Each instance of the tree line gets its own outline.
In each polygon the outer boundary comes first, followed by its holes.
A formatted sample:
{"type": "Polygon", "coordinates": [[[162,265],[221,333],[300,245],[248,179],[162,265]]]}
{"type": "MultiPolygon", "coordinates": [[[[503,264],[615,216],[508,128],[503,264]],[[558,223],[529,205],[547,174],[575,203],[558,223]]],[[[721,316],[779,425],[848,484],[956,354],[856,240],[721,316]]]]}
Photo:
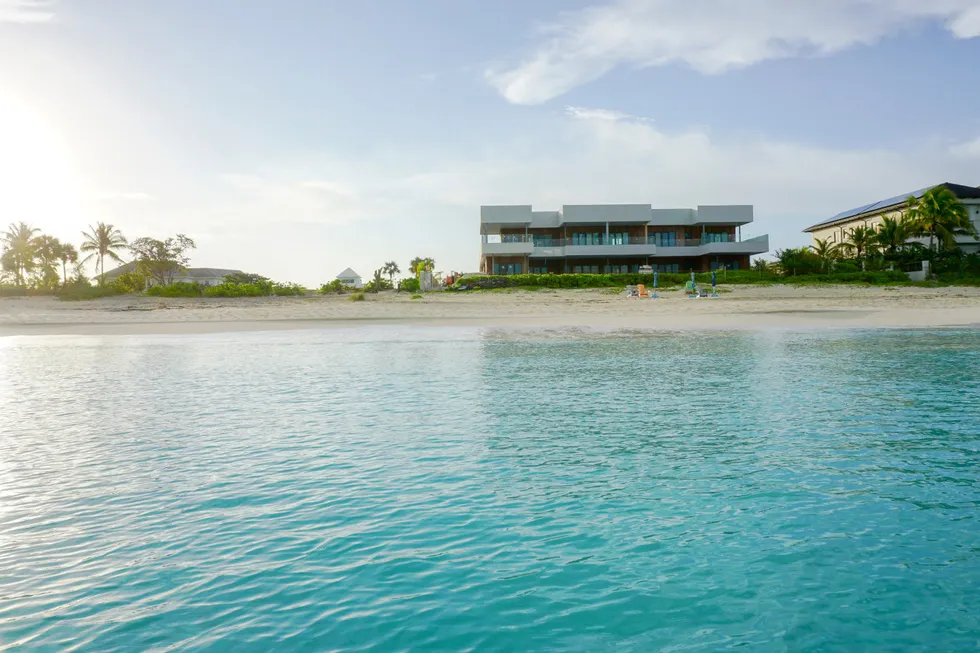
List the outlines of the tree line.
{"type": "Polygon", "coordinates": [[[94,262],[96,274],[100,287],[105,285],[107,260],[123,265],[122,252],[128,251],[134,265],[128,273],[133,283],[137,277],[145,286],[147,280],[166,285],[189,263],[188,251],[197,247],[192,239],[182,234],[162,240],[148,237],[143,237],[130,241],[112,224],[99,222],[82,232],[82,243],[77,249],[72,243],[64,242],[21,221],[10,225],[0,236],[3,252],[0,256],[0,281],[12,282],[16,287],[46,290],[89,284],[84,268],[87,263],[94,262]]]}

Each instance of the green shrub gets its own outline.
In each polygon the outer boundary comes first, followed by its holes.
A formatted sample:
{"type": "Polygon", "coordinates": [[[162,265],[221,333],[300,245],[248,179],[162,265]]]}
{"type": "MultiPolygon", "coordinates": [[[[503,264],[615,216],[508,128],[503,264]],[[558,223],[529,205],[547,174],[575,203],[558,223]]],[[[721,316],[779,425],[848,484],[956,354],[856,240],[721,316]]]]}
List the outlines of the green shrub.
{"type": "Polygon", "coordinates": [[[77,285],[70,285],[59,293],[58,296],[61,301],[85,301],[120,295],[125,293],[111,284],[104,286],[95,286],[79,284],[77,285]]]}
{"type": "Polygon", "coordinates": [[[272,286],[272,294],[279,296],[302,296],[306,294],[306,289],[300,285],[292,283],[274,283],[272,286]]]}
{"type": "Polygon", "coordinates": [[[420,289],[420,283],[418,278],[411,277],[401,279],[398,283],[398,290],[404,292],[418,292],[420,289]]]}
{"type": "Polygon", "coordinates": [[[121,293],[126,293],[143,292],[146,288],[146,277],[135,271],[131,271],[122,274],[115,278],[109,285],[116,288],[121,293]]]}
{"type": "Polygon", "coordinates": [[[321,294],[325,294],[334,293],[341,294],[345,293],[347,289],[338,278],[328,283],[323,284],[318,291],[321,294]]]}
{"type": "Polygon", "coordinates": [[[907,285],[909,281],[908,276],[902,271],[879,271],[849,272],[843,273],[834,271],[834,273],[795,276],[779,279],[778,283],[793,285],[814,285],[847,284],[890,285],[907,285]]]}
{"type": "Polygon", "coordinates": [[[363,290],[358,291],[353,293],[349,298],[350,301],[365,301],[365,294],[363,290]]]}
{"type": "Polygon", "coordinates": [[[419,294],[413,294],[410,299],[414,300],[423,299],[423,295],[419,294]]]}
{"type": "Polygon", "coordinates": [[[171,298],[190,297],[201,297],[204,293],[204,288],[199,284],[187,282],[175,282],[168,285],[160,285],[152,286],[146,290],[146,294],[150,296],[171,298]]]}
{"type": "Polygon", "coordinates": [[[380,278],[382,279],[369,281],[362,289],[366,292],[375,292],[376,285],[378,291],[383,290],[389,290],[393,289],[393,284],[388,279],[380,278]]]}
{"type": "MultiPolygon", "coordinates": [[[[652,288],[652,275],[625,274],[551,274],[547,275],[474,276],[461,278],[453,286],[454,290],[517,288],[548,288],[565,289],[588,288],[621,288],[628,285],[644,284],[652,288]]],[[[747,270],[743,271],[716,272],[717,283],[721,285],[762,284],[852,284],[857,283],[887,285],[898,285],[909,282],[906,274],[898,271],[875,271],[804,275],[780,277],[747,270]]],[[[672,274],[658,274],[658,285],[662,288],[682,286],[691,278],[690,273],[672,274]]],[[[709,286],[711,282],[711,272],[695,273],[695,282],[703,286],[709,286]]]]}
{"type": "Polygon", "coordinates": [[[816,274],[825,272],[827,267],[827,261],[814,253],[808,246],[799,248],[791,248],[775,251],[778,262],[784,276],[790,276],[816,274]]]}
{"type": "Polygon", "coordinates": [[[254,283],[231,283],[227,282],[214,286],[206,288],[204,291],[205,296],[212,297],[224,297],[228,298],[239,297],[258,297],[269,296],[272,292],[272,284],[266,281],[254,283]]]}

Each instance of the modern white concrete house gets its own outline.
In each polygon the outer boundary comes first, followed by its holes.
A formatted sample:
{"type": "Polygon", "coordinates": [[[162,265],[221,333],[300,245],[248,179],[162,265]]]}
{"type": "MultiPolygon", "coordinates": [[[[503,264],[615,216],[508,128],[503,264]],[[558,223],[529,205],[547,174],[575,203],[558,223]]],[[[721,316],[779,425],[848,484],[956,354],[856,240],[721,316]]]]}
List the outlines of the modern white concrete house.
{"type": "Polygon", "coordinates": [[[359,274],[358,274],[350,268],[344,269],[344,271],[337,275],[336,279],[340,280],[343,285],[358,288],[362,288],[363,286],[362,280],[359,274]]]}
{"type": "MultiPolygon", "coordinates": [[[[946,182],[898,195],[842,212],[824,221],[807,228],[803,231],[811,234],[814,244],[818,240],[825,241],[832,245],[846,242],[852,229],[858,225],[877,229],[884,217],[901,218],[907,209],[909,196],[919,198],[927,191],[940,186],[948,189],[954,193],[965,206],[974,225],[980,231],[980,187],[975,187],[946,182]]],[[[971,236],[957,236],[957,243],[964,252],[971,253],[980,251],[980,243],[971,236]]],[[[928,239],[916,238],[911,240],[924,244],[928,244],[928,239]]]]}
{"type": "MultiPolygon", "coordinates": [[[[241,270],[209,268],[188,268],[174,275],[172,281],[177,282],[195,283],[204,286],[215,286],[223,283],[226,276],[234,274],[243,274],[241,270]]],[[[107,272],[106,277],[107,282],[113,281],[122,274],[135,270],[135,263],[130,262],[107,272]]],[[[154,280],[147,280],[147,286],[157,285],[154,280]]]]}
{"type": "Polygon", "coordinates": [[[481,206],[481,271],[489,274],[552,273],[636,273],[642,265],[663,272],[707,271],[724,267],[728,269],[748,269],[750,256],[769,251],[768,234],[742,240],[741,227],[754,221],[754,210],[752,205],[699,206],[695,209],[655,209],[649,204],[615,204],[611,205],[564,205],[560,211],[534,211],[530,205],[481,206]]]}

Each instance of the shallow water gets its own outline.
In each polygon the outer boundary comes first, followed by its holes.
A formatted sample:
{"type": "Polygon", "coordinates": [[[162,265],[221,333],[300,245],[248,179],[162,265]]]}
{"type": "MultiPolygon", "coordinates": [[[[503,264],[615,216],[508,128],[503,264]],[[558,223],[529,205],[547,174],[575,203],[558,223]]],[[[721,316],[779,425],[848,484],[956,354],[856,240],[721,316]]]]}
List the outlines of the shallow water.
{"type": "Polygon", "coordinates": [[[348,330],[223,335],[0,339],[0,650],[378,651],[425,650],[712,651],[740,646],[752,651],[972,649],[980,640],[980,331],[582,335],[388,327],[348,330]]]}

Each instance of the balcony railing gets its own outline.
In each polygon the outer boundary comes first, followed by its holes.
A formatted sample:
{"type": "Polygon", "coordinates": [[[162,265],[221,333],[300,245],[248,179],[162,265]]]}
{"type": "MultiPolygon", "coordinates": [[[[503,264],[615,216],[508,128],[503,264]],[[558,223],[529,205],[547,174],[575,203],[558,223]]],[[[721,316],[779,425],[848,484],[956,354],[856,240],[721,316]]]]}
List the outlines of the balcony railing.
{"type": "Polygon", "coordinates": [[[488,235],[482,235],[482,243],[487,244],[512,243],[527,243],[532,242],[532,236],[523,234],[490,234],[488,235]]]}
{"type": "Polygon", "coordinates": [[[498,234],[482,235],[481,239],[484,244],[515,243],[532,243],[534,247],[558,247],[575,246],[588,247],[601,246],[654,245],[658,247],[696,247],[716,243],[736,243],[754,240],[750,237],[745,238],[731,237],[725,238],[723,234],[707,234],[698,238],[668,238],[660,234],[651,233],[646,237],[629,237],[617,234],[585,234],[564,238],[544,237],[533,234],[498,234]]]}

